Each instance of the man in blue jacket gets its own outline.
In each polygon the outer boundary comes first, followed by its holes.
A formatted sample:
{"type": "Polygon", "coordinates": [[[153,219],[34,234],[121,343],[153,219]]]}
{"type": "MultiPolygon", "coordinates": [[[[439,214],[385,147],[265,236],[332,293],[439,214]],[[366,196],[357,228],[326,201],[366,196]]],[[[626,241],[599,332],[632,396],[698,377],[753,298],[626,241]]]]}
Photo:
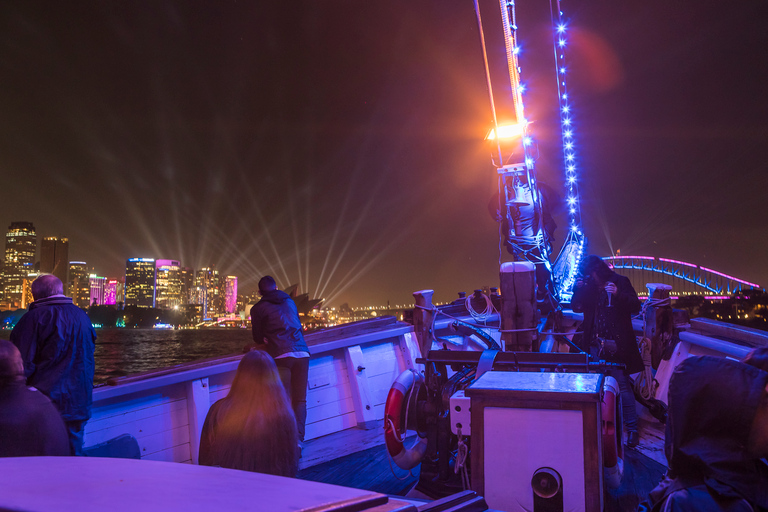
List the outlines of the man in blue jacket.
{"type": "Polygon", "coordinates": [[[296,419],[300,443],[305,439],[307,381],[308,377],[309,351],[303,336],[302,326],[295,303],[288,294],[277,289],[276,281],[270,276],[263,276],[258,285],[262,299],[252,307],[251,312],[253,339],[257,347],[264,349],[274,358],[284,387],[289,395],[296,419]]]}
{"type": "Polygon", "coordinates": [[[64,296],[62,283],[56,276],[47,274],[39,277],[32,282],[31,289],[34,301],[13,329],[10,338],[21,353],[28,385],[33,386],[50,398],[61,414],[67,428],[72,455],[82,455],[84,425],[91,415],[93,381],[95,368],[94,355],[96,334],[88,317],[81,309],[73,304],[71,298],[64,296]]]}

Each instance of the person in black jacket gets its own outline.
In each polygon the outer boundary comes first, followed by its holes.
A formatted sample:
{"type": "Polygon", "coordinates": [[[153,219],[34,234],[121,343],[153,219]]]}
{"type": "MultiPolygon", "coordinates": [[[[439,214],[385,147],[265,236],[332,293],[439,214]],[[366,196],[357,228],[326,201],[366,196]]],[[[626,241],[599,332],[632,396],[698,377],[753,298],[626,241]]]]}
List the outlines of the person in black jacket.
{"type": "Polygon", "coordinates": [[[310,353],[303,336],[302,326],[295,303],[288,294],[277,289],[276,281],[270,276],[263,276],[258,285],[262,299],[252,307],[251,312],[253,339],[258,348],[263,348],[275,360],[281,379],[291,401],[296,419],[300,443],[304,441],[306,416],[306,400],[309,362],[310,353]]]}
{"type": "Polygon", "coordinates": [[[11,333],[10,339],[18,348],[23,359],[27,384],[36,388],[50,398],[61,414],[68,431],[72,455],[82,455],[84,427],[91,414],[93,381],[95,368],[94,354],[96,334],[89,319],[83,310],[73,304],[72,299],[63,295],[63,285],[56,276],[45,274],[34,280],[31,289],[34,300],[29,309],[20,319],[11,333]]]}
{"type": "Polygon", "coordinates": [[[70,450],[66,428],[60,414],[48,398],[37,390],[26,386],[22,359],[18,350],[10,341],[0,340],[0,457],[43,456],[70,456],[70,450]]]}
{"type": "Polygon", "coordinates": [[[644,366],[640,355],[630,317],[640,311],[641,303],[628,278],[617,274],[598,256],[590,255],[582,261],[579,278],[575,282],[571,304],[575,312],[583,312],[582,335],[581,349],[598,359],[627,365],[624,371],[609,371],[607,374],[615,378],[620,386],[624,423],[627,433],[627,445],[634,448],[639,442],[637,423],[636,404],[629,375],[643,370],[644,366]]]}
{"type": "Polygon", "coordinates": [[[640,510],[657,512],[674,511],[716,512],[720,511],[747,512],[768,510],[768,465],[765,460],[768,455],[768,372],[754,366],[725,358],[709,356],[688,357],[676,367],[670,381],[668,397],[669,405],[665,441],[665,453],[669,466],[665,479],[649,494],[649,503],[641,505],[640,510]]]}

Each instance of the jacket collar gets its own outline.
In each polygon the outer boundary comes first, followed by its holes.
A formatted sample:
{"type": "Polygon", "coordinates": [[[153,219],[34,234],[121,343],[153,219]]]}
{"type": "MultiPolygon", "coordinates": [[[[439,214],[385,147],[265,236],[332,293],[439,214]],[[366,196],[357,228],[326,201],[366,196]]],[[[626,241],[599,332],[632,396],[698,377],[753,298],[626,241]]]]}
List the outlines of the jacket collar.
{"type": "Polygon", "coordinates": [[[29,310],[39,307],[51,305],[58,305],[73,304],[72,299],[69,297],[62,295],[55,295],[36,300],[30,304],[29,310]]]}

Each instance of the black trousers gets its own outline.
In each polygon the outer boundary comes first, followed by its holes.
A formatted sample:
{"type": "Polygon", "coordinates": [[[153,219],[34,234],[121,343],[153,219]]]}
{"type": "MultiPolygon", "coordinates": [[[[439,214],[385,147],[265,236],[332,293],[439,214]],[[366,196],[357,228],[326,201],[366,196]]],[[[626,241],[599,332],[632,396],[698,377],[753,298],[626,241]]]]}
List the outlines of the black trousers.
{"type": "Polygon", "coordinates": [[[307,399],[306,401],[307,392],[309,357],[299,358],[289,357],[275,359],[275,362],[279,372],[282,383],[287,392],[292,404],[297,424],[297,428],[300,441],[304,441],[307,410],[307,399]]]}

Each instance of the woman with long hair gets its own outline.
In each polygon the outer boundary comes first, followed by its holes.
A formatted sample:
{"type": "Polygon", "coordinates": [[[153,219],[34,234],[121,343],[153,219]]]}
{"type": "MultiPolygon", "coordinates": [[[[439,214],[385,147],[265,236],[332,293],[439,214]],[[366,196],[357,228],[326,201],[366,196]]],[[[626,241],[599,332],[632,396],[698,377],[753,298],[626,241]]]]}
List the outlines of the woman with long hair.
{"type": "Polygon", "coordinates": [[[199,464],[293,477],[297,475],[299,455],[297,426],[292,408],[282,384],[275,364],[270,356],[261,350],[255,350],[246,354],[241,360],[228,395],[214,404],[209,411],[202,431],[199,454],[199,464]]]}

